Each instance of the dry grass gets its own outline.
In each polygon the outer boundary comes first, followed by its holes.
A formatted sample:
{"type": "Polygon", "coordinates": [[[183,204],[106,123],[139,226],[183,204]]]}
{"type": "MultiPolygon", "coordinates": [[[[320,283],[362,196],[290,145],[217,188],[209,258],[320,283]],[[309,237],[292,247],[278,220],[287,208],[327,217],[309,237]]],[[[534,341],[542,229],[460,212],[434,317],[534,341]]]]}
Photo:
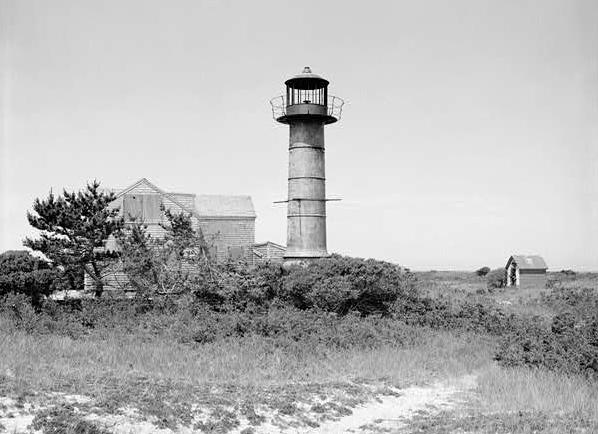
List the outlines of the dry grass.
{"type": "Polygon", "coordinates": [[[418,286],[424,295],[436,298],[441,297],[448,297],[454,300],[459,300],[468,299],[478,294],[486,291],[486,278],[477,276],[474,272],[454,271],[433,271],[431,272],[415,272],[418,282],[418,286]]]}
{"type": "Polygon", "coordinates": [[[462,375],[487,365],[493,347],[489,341],[470,335],[456,336],[447,332],[428,332],[419,346],[411,348],[388,346],[372,349],[332,350],[301,345],[280,347],[264,338],[229,339],[212,344],[191,346],[158,339],[147,341],[134,336],[92,336],[74,340],[67,337],[30,335],[20,332],[0,334],[0,396],[10,396],[22,402],[36,401],[36,406],[53,406],[54,423],[78,422],[72,408],[59,403],[54,393],[83,395],[92,399],[90,403],[78,405],[78,411],[120,415],[126,406],[136,408],[143,417],[150,417],[159,427],[193,426],[197,406],[209,415],[209,426],[224,432],[238,422],[239,414],[255,415],[259,408],[301,419],[305,411],[324,396],[331,404],[324,408],[327,414],[337,416],[350,413],[349,409],[385,391],[389,385],[400,386],[428,383],[438,379],[462,375]]]}
{"type": "Polygon", "coordinates": [[[540,370],[526,369],[509,369],[492,367],[480,375],[478,383],[481,402],[485,411],[504,413],[524,411],[531,411],[549,414],[567,414],[588,420],[598,421],[598,383],[584,380],[580,377],[569,376],[540,370]]]}
{"type": "Polygon", "coordinates": [[[548,283],[549,287],[578,289],[583,288],[591,288],[598,289],[598,273],[590,272],[580,273],[569,275],[562,273],[548,273],[548,283]]]}
{"type": "MultiPolygon", "coordinates": [[[[598,419],[598,385],[579,378],[536,370],[499,368],[491,362],[492,342],[473,336],[430,331],[418,346],[410,348],[386,346],[371,350],[327,351],[321,348],[278,347],[264,338],[245,338],[195,346],[184,345],[158,339],[147,341],[134,336],[92,336],[75,340],[67,337],[30,335],[20,332],[0,334],[0,395],[29,398],[32,392],[58,392],[85,395],[93,399],[93,406],[112,414],[127,404],[138,408],[143,415],[154,418],[163,427],[174,427],[180,424],[192,424],[192,403],[211,409],[213,426],[223,428],[235,423],[235,412],[248,410],[251,415],[261,405],[283,414],[292,413],[301,418],[297,405],[310,404],[310,396],[333,396],[338,405],[334,408],[339,414],[371,397],[371,384],[404,386],[417,383],[422,384],[475,372],[479,373],[475,399],[467,414],[453,412],[427,415],[414,419],[411,432],[451,432],[463,429],[473,432],[560,432],[582,426],[591,428],[598,419]]],[[[74,416],[69,412],[60,410],[69,424],[74,416]]]]}
{"type": "MultiPolygon", "coordinates": [[[[98,407],[111,414],[128,405],[137,408],[144,416],[151,416],[165,427],[192,426],[193,404],[210,409],[213,426],[224,431],[240,413],[259,419],[256,413],[262,405],[282,414],[298,414],[301,404],[311,405],[309,397],[326,395],[339,405],[324,409],[344,414],[351,407],[372,397],[372,387],[399,386],[430,383],[471,373],[479,373],[475,399],[466,415],[454,413],[426,416],[414,421],[412,432],[440,433],[462,430],[473,432],[563,432],[578,427],[598,427],[598,385],[580,378],[538,370],[501,368],[492,363],[495,341],[483,337],[435,330],[419,331],[416,336],[423,336],[416,346],[406,347],[387,345],[372,349],[343,350],[299,344],[291,345],[261,337],[249,337],[220,340],[214,343],[198,345],[180,344],[166,338],[140,334],[126,334],[110,330],[75,339],[63,336],[30,334],[5,328],[0,317],[0,396],[10,396],[24,402],[46,396],[45,406],[52,402],[52,392],[90,396],[96,412],[98,407]]],[[[472,273],[438,272],[420,274],[420,286],[428,295],[499,303],[507,309],[523,314],[551,314],[537,290],[502,290],[491,294],[484,292],[485,280],[472,273]]],[[[574,287],[596,287],[596,275],[583,275],[576,278],[556,274],[548,277],[555,288],[574,287]]],[[[74,417],[71,410],[63,411],[68,422],[74,417]]]]}
{"type": "Polygon", "coordinates": [[[457,337],[448,333],[430,333],[421,346],[413,348],[385,347],[365,350],[355,349],[345,351],[307,348],[301,346],[279,347],[266,339],[257,337],[222,341],[195,347],[162,340],[145,341],[132,336],[112,336],[102,339],[93,336],[76,340],[66,337],[29,335],[19,332],[8,334],[0,332],[0,378],[4,373],[4,386],[11,384],[21,390],[28,388],[47,391],[66,390],[94,394],[94,388],[100,388],[106,379],[126,380],[139,377],[185,383],[192,385],[215,384],[235,384],[241,386],[258,386],[305,382],[328,382],[351,381],[357,378],[368,380],[385,379],[400,384],[426,381],[432,378],[459,375],[481,367],[490,357],[490,344],[481,338],[470,336],[457,337]]]}
{"type": "Polygon", "coordinates": [[[473,395],[464,396],[468,403],[460,408],[438,412],[431,411],[421,412],[410,420],[404,432],[415,434],[472,433],[503,434],[532,434],[593,433],[598,432],[598,384],[579,378],[539,370],[523,369],[507,369],[492,365],[484,369],[478,376],[478,385],[473,395]]]}
{"type": "Polygon", "coordinates": [[[547,319],[555,315],[555,310],[543,303],[543,296],[555,290],[569,289],[576,290],[587,288],[592,288],[598,291],[598,273],[579,273],[572,275],[556,272],[549,272],[547,276],[547,288],[502,288],[496,289],[492,292],[487,291],[486,278],[477,276],[474,272],[456,271],[436,271],[432,272],[416,272],[419,287],[423,294],[435,298],[443,298],[455,301],[469,300],[484,303],[494,303],[500,306],[504,311],[526,316],[539,316],[547,319]]]}

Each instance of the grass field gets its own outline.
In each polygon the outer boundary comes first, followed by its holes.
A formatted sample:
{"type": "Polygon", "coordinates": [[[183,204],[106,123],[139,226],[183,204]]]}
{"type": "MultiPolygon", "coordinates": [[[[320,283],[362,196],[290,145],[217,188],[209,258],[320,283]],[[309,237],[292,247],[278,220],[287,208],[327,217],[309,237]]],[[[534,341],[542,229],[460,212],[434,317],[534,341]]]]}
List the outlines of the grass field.
{"type": "MultiPolygon", "coordinates": [[[[395,344],[388,342],[369,347],[360,345],[339,348],[300,339],[292,342],[256,335],[226,338],[206,343],[184,343],[171,339],[170,335],[146,333],[142,328],[122,330],[117,327],[97,328],[83,335],[72,337],[56,332],[29,332],[13,326],[8,318],[0,319],[0,431],[17,432],[110,432],[121,426],[121,432],[152,432],[159,429],[186,432],[266,432],[287,429],[319,430],[327,420],[343,418],[357,408],[413,385],[425,386],[470,376],[476,383],[459,397],[459,404],[447,410],[432,407],[415,415],[393,432],[598,432],[598,382],[584,377],[538,369],[501,367],[492,360],[498,338],[478,333],[407,326],[402,332],[414,338],[395,344]]],[[[474,300],[503,307],[522,315],[540,314],[548,318],[558,312],[558,305],[545,297],[551,290],[587,288],[598,290],[596,275],[567,276],[551,275],[549,288],[542,292],[507,290],[487,292],[484,280],[471,273],[435,272],[418,274],[418,285],[427,295],[455,300],[474,300]]],[[[375,424],[365,428],[363,432],[377,432],[375,424]]]]}

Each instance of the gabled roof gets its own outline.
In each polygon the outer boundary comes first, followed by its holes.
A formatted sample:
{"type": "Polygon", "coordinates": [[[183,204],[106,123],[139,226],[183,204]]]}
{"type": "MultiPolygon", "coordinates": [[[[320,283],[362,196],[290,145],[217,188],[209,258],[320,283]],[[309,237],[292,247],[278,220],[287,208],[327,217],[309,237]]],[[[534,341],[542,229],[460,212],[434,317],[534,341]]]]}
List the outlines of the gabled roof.
{"type": "Polygon", "coordinates": [[[106,188],[104,190],[116,193],[117,198],[126,194],[141,185],[145,185],[157,193],[163,196],[180,207],[187,212],[199,218],[221,218],[225,217],[234,218],[255,218],[256,216],[252,200],[250,196],[230,195],[197,195],[189,193],[169,193],[164,191],[145,178],[142,178],[131,185],[121,190],[110,189],[106,188]],[[194,197],[194,208],[181,202],[183,196],[194,197]]]}
{"type": "Polygon", "coordinates": [[[131,185],[120,191],[116,194],[116,198],[117,198],[126,194],[140,185],[144,184],[157,193],[165,197],[169,200],[177,205],[190,214],[197,215],[196,211],[188,207],[183,204],[176,198],[174,194],[165,192],[145,178],[141,178],[141,179],[131,185]]]}
{"type": "Polygon", "coordinates": [[[537,255],[512,255],[509,259],[505,268],[508,268],[511,262],[515,262],[520,269],[526,269],[545,270],[548,268],[545,261],[541,256],[537,255]]]}
{"type": "Polygon", "coordinates": [[[270,241],[266,241],[266,242],[259,243],[255,243],[251,246],[254,247],[259,247],[270,246],[280,250],[286,250],[286,247],[276,243],[270,241]]]}
{"type": "Polygon", "coordinates": [[[238,217],[255,218],[256,216],[252,201],[250,196],[209,195],[197,195],[195,198],[195,206],[198,216],[203,217],[238,217]]]}

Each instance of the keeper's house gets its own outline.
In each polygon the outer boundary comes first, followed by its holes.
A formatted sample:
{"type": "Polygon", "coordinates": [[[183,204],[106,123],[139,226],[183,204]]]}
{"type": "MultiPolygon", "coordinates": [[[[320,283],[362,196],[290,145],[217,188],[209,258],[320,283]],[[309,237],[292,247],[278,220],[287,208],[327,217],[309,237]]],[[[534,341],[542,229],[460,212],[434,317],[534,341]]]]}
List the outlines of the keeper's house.
{"type": "MultiPolygon", "coordinates": [[[[280,251],[283,247],[270,242],[259,244],[255,244],[255,227],[256,213],[250,196],[224,195],[198,195],[190,193],[174,193],[165,191],[143,178],[123,190],[107,190],[116,193],[116,198],[109,206],[120,209],[120,216],[124,218],[125,223],[140,222],[147,226],[147,231],[153,237],[162,237],[165,232],[161,225],[167,221],[162,208],[176,214],[183,213],[191,215],[192,224],[196,230],[200,229],[209,245],[211,256],[218,261],[224,261],[228,259],[244,260],[250,263],[268,261],[282,261],[280,251]]],[[[106,289],[120,289],[127,278],[121,273],[112,273],[112,277],[106,279],[106,289]]],[[[85,289],[93,289],[93,281],[85,275],[85,289]]],[[[116,249],[115,239],[109,239],[105,246],[110,249],[116,249]]]]}
{"type": "Polygon", "coordinates": [[[547,267],[546,263],[542,257],[537,255],[512,255],[507,262],[506,267],[506,286],[510,286],[542,288],[546,288],[547,272],[547,267]]]}

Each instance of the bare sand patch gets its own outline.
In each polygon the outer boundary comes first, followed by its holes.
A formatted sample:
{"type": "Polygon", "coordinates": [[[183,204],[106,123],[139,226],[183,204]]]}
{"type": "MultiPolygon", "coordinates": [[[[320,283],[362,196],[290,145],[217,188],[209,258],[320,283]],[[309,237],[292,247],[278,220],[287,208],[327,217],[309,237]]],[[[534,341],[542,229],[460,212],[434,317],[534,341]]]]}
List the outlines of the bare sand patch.
{"type": "MultiPolygon", "coordinates": [[[[262,406],[259,410],[262,423],[252,425],[250,420],[242,415],[237,415],[239,423],[235,426],[231,426],[229,432],[238,433],[360,433],[377,432],[404,427],[407,421],[419,412],[433,413],[457,407],[476,385],[476,376],[468,375],[457,379],[438,382],[424,386],[413,386],[402,389],[387,386],[384,393],[372,394],[372,399],[359,403],[341,415],[331,416],[329,412],[315,410],[320,406],[333,405],[338,396],[325,398],[318,396],[298,404],[298,411],[289,415],[282,414],[279,410],[262,406]]],[[[193,411],[193,424],[189,426],[180,426],[175,429],[158,428],[151,418],[144,417],[134,408],[119,409],[118,414],[95,413],[90,397],[55,393],[51,394],[55,404],[81,404],[81,409],[76,411],[84,419],[94,423],[110,432],[123,434],[168,433],[185,433],[198,432],[197,422],[209,423],[209,410],[194,406],[193,411]]],[[[46,402],[45,406],[19,403],[11,398],[0,398],[0,423],[3,431],[11,433],[29,432],[28,428],[38,411],[52,406],[46,402]]]]}

